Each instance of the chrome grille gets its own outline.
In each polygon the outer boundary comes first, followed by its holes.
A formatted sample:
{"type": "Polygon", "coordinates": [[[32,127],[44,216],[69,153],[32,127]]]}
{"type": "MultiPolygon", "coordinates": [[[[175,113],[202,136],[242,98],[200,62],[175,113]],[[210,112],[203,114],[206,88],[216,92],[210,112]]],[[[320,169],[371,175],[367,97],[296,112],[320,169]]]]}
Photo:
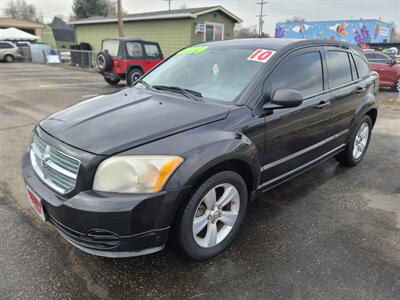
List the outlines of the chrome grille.
{"type": "Polygon", "coordinates": [[[36,135],[33,135],[30,154],[32,165],[39,178],[52,188],[61,194],[65,194],[71,191],[75,188],[78,173],[80,165],[80,161],[68,155],[49,145],[43,140],[36,135]]]}

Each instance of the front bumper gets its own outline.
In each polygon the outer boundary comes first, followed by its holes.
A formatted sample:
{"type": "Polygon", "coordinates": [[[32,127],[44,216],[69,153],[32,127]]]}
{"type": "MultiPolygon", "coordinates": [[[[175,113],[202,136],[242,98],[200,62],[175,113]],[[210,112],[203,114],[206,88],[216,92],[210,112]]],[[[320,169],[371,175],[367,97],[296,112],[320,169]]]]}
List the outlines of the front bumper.
{"type": "Polygon", "coordinates": [[[168,235],[176,210],[179,196],[185,189],[165,191],[154,194],[121,194],[90,191],[83,191],[69,198],[63,197],[52,190],[37,177],[32,167],[29,154],[23,155],[22,164],[22,173],[26,184],[41,200],[47,219],[59,232],[65,239],[78,248],[86,252],[96,255],[108,257],[127,257],[147,254],[162,250],[167,241],[168,235]]]}

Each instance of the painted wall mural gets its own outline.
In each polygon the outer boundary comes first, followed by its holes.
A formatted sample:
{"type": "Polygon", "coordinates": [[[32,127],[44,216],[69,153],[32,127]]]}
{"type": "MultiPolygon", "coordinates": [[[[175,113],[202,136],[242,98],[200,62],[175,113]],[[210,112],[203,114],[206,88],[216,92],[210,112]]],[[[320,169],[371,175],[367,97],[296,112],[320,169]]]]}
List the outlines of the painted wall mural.
{"type": "Polygon", "coordinates": [[[338,40],[359,45],[369,43],[377,43],[390,42],[392,28],[393,24],[377,20],[344,20],[340,21],[326,21],[304,22],[298,22],[276,23],[275,37],[280,38],[291,38],[314,39],[321,39],[338,40]]]}

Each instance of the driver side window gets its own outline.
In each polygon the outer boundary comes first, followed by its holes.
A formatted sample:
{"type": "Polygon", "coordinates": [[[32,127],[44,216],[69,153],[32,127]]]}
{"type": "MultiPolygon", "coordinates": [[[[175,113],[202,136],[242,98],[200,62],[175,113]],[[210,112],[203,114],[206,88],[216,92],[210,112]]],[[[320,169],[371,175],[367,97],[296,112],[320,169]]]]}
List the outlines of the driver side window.
{"type": "Polygon", "coordinates": [[[305,98],[323,91],[324,88],[323,83],[323,74],[321,54],[319,51],[314,51],[292,56],[283,60],[277,67],[267,82],[267,89],[271,92],[271,97],[275,90],[283,88],[297,90],[305,98]]]}

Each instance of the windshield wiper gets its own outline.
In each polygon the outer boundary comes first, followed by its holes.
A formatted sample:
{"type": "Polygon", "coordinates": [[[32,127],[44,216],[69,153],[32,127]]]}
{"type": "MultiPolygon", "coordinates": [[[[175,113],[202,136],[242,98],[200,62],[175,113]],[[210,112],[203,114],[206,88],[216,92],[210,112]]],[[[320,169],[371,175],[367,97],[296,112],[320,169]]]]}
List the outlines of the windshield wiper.
{"type": "Polygon", "coordinates": [[[198,101],[201,101],[202,99],[202,95],[200,92],[188,89],[186,89],[176,86],[158,85],[154,85],[153,88],[159,90],[164,90],[168,91],[177,92],[185,96],[190,99],[198,101]]]}
{"type": "Polygon", "coordinates": [[[137,81],[136,82],[135,86],[138,82],[139,83],[143,85],[147,88],[153,91],[158,92],[160,92],[156,89],[150,84],[146,82],[142,79],[141,79],[137,81]]]}

